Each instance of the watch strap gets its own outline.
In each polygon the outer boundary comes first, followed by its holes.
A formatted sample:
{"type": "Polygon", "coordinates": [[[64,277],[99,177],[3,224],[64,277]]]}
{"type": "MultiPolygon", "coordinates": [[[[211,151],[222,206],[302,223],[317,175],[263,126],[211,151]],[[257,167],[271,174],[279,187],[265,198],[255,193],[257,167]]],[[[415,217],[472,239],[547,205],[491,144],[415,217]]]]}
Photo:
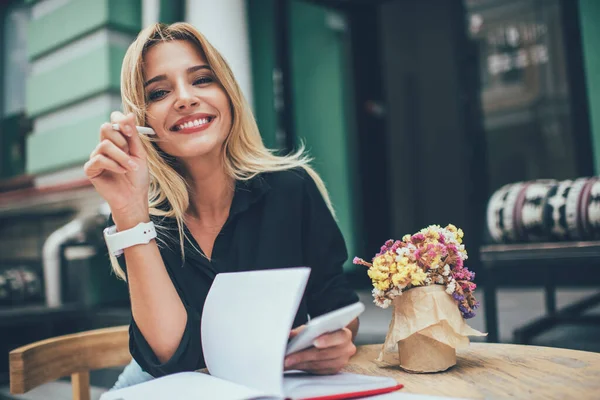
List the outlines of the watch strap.
{"type": "Polygon", "coordinates": [[[146,244],[148,243],[157,236],[154,224],[151,221],[146,223],[141,223],[130,229],[124,231],[118,232],[114,225],[105,229],[104,232],[104,236],[107,247],[110,253],[115,256],[119,256],[123,253],[123,249],[141,244],[146,244]]]}

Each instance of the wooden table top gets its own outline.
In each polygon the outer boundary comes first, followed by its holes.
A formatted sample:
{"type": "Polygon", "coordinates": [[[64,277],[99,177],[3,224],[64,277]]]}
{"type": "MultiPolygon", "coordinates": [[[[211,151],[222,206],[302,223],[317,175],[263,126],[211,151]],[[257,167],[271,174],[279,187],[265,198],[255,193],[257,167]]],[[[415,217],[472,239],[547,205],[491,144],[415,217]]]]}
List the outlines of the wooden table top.
{"type": "Polygon", "coordinates": [[[468,349],[457,350],[457,364],[445,372],[430,374],[413,374],[405,372],[398,367],[387,367],[375,361],[382,345],[373,345],[359,346],[357,352],[344,371],[368,375],[391,376],[404,385],[402,392],[474,399],[502,399],[510,397],[520,399],[542,398],[547,399],[600,399],[600,353],[596,353],[548,347],[484,343],[471,343],[468,349]]]}

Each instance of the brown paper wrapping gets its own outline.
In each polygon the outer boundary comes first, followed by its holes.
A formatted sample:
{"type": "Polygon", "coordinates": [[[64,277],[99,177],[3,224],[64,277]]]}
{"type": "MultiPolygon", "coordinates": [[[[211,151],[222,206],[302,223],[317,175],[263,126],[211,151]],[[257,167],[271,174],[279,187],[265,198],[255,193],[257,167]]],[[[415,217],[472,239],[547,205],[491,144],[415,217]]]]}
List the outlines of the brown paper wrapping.
{"type": "Polygon", "coordinates": [[[468,346],[470,342],[468,336],[483,336],[487,335],[470,327],[463,318],[452,296],[445,292],[445,286],[437,285],[413,288],[394,298],[393,303],[393,313],[387,336],[377,361],[398,366],[398,360],[402,368],[411,372],[437,372],[445,370],[456,364],[456,349],[468,346]]]}

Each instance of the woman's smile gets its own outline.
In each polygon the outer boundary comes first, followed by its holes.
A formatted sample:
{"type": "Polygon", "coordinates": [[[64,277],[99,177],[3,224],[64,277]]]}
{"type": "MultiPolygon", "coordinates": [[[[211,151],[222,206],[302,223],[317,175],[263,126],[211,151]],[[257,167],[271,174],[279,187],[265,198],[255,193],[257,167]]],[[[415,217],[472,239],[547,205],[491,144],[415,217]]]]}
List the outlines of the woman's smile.
{"type": "Polygon", "coordinates": [[[208,129],[212,124],[216,117],[214,115],[197,113],[180,119],[168,130],[182,134],[190,134],[202,131],[208,129]]]}

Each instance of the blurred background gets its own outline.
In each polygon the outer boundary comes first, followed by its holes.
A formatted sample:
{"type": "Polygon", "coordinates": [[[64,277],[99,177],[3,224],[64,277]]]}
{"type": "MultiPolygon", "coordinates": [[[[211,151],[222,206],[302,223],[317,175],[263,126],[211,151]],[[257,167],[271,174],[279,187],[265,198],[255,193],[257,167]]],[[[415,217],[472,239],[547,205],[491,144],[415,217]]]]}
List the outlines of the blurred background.
{"type": "MultiPolygon", "coordinates": [[[[599,282],[600,247],[598,235],[600,190],[596,178],[600,165],[600,0],[5,0],[0,3],[0,303],[0,398],[8,395],[8,350],[30,342],[65,333],[129,323],[127,287],[112,275],[102,235],[108,211],[83,174],[83,165],[98,141],[98,128],[120,104],[120,68],[125,51],[141,28],[153,22],[187,21],[195,25],[227,59],[253,109],[266,146],[290,152],[303,140],[315,159],[315,166],[329,188],[350,255],[371,258],[387,238],[399,238],[431,224],[455,224],[464,230],[470,258],[466,266],[476,272],[482,307],[470,325],[491,333],[487,340],[524,343],[600,351],[599,282]]],[[[369,307],[362,320],[358,343],[381,343],[385,336],[391,313],[372,306],[367,272],[348,263],[345,273],[369,307]]],[[[110,387],[118,371],[92,377],[92,385],[110,387]]]]}

